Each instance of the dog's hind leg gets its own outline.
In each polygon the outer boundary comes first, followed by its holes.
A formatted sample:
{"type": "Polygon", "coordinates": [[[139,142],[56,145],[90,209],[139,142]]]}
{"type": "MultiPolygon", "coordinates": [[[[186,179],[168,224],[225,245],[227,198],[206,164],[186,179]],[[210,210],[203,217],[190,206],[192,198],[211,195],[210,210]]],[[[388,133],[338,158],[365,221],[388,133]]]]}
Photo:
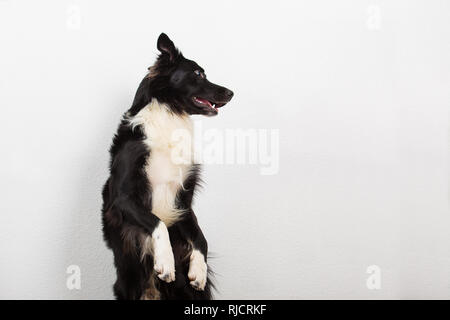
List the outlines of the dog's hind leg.
{"type": "Polygon", "coordinates": [[[145,212],[133,202],[125,200],[117,201],[116,205],[119,211],[122,213],[124,221],[132,225],[138,226],[144,230],[150,249],[143,252],[144,256],[152,253],[154,262],[154,269],[160,279],[166,282],[171,282],[175,280],[175,274],[174,259],[168,231],[166,225],[155,215],[150,212],[145,212]]]}
{"type": "Polygon", "coordinates": [[[117,300],[137,300],[141,298],[143,290],[142,289],[141,284],[144,279],[137,278],[132,276],[128,275],[126,277],[118,275],[115,283],[113,287],[113,291],[115,296],[117,300]]]}
{"type": "Polygon", "coordinates": [[[116,299],[141,299],[151,284],[149,280],[153,275],[166,282],[172,282],[175,278],[175,270],[174,259],[168,232],[163,222],[150,213],[144,214],[137,214],[136,206],[131,203],[123,201],[116,201],[113,207],[105,211],[104,220],[104,227],[105,237],[108,241],[108,245],[113,249],[115,264],[117,271],[117,280],[113,288],[116,299]]]}
{"type": "Polygon", "coordinates": [[[148,256],[143,262],[142,258],[142,239],[144,236],[143,229],[126,223],[123,223],[117,226],[106,225],[105,230],[108,239],[108,243],[114,254],[114,262],[116,269],[117,278],[113,287],[113,291],[116,299],[125,300],[131,300],[140,299],[144,291],[147,287],[149,275],[152,273],[153,260],[148,256]]]}

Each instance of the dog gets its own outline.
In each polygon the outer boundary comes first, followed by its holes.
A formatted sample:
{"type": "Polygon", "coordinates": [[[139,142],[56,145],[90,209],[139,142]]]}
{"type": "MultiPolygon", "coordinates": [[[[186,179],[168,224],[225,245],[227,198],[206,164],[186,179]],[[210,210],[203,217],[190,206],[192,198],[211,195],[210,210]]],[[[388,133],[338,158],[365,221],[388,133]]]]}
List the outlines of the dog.
{"type": "Polygon", "coordinates": [[[193,129],[191,115],[216,116],[219,110],[233,98],[233,91],[208,81],[204,69],[195,62],[185,58],[166,34],[162,33],[158,38],[157,47],[160,53],[139,86],[132,105],[123,116],[110,148],[110,174],[103,188],[102,220],[104,240],[113,253],[117,276],[113,289],[116,299],[212,299],[212,286],[207,261],[208,246],[192,208],[194,194],[200,182],[200,166],[193,161],[191,138],[193,129]]]}

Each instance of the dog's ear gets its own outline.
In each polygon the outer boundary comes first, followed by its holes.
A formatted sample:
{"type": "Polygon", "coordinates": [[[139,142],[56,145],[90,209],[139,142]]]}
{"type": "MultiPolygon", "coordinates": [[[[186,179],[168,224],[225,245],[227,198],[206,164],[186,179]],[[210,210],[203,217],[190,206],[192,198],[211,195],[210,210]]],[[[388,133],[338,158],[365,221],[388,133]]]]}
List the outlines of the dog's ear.
{"type": "Polygon", "coordinates": [[[170,39],[165,33],[161,33],[158,39],[157,43],[157,47],[159,51],[163,54],[167,54],[169,57],[170,61],[174,61],[176,56],[178,55],[178,50],[176,49],[174,44],[170,39]]]}

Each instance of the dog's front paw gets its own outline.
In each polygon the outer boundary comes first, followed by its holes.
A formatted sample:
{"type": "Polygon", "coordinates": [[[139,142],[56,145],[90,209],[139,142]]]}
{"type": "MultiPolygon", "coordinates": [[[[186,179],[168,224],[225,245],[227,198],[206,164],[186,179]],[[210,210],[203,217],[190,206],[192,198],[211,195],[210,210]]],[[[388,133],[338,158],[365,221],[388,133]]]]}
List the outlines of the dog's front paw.
{"type": "Polygon", "coordinates": [[[154,270],[157,272],[158,279],[159,278],[164,281],[169,283],[175,280],[175,273],[174,260],[172,250],[173,249],[169,248],[171,250],[155,256],[154,270]]]}
{"type": "Polygon", "coordinates": [[[188,277],[190,281],[191,286],[196,290],[203,291],[205,287],[207,279],[207,265],[204,258],[203,254],[198,250],[194,249],[190,257],[190,262],[189,266],[188,277]]]}
{"type": "Polygon", "coordinates": [[[175,280],[175,268],[174,257],[167,229],[164,223],[160,222],[158,226],[155,230],[152,235],[153,246],[154,266],[154,270],[156,271],[158,278],[166,282],[171,282],[175,280]]]}

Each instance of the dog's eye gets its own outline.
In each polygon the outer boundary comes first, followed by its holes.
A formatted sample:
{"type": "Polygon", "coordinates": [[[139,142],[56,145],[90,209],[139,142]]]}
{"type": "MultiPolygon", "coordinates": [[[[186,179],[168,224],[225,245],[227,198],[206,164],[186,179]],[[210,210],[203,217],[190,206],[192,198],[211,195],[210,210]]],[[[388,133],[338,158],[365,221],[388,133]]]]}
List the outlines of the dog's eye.
{"type": "Polygon", "coordinates": [[[194,73],[195,75],[203,79],[204,78],[206,77],[204,73],[199,70],[195,70],[194,73]]]}

